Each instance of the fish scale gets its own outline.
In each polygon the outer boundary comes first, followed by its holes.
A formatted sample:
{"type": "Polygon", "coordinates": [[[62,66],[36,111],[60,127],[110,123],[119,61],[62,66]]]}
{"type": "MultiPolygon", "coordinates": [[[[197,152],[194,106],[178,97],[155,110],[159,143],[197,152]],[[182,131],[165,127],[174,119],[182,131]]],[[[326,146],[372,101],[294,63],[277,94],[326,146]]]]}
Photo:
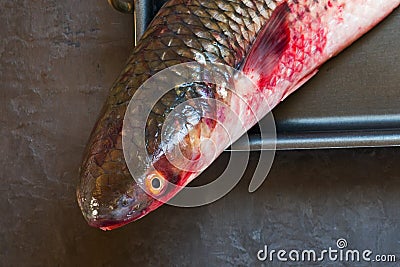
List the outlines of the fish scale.
{"type": "MultiPolygon", "coordinates": [[[[399,4],[400,0],[292,0],[288,1],[254,0],[170,0],[162,7],[133,51],[119,77],[113,85],[86,147],[80,174],[80,181],[77,192],[78,203],[90,225],[104,229],[113,229],[145,215],[163,204],[144,192],[132,177],[125,162],[122,146],[122,135],[123,121],[128,104],[138,88],[153,75],[177,64],[195,61],[202,63],[221,63],[241,70],[257,85],[256,92],[245,86],[237,87],[244,92],[245,99],[261,117],[315,74],[320,65],[349,45],[392,11],[399,4]],[[265,97],[267,104],[261,100],[265,97]]],[[[165,159],[161,139],[161,132],[164,121],[177,105],[196,98],[220,100],[239,114],[247,114],[249,107],[233,101],[231,92],[219,95],[218,86],[202,83],[181,85],[170,91],[157,102],[147,120],[145,141],[157,173],[150,172],[143,155],[136,151],[128,151],[136,167],[134,171],[146,183],[156,175],[160,180],[164,179],[185,186],[201,172],[179,170],[165,159]]],[[[185,134],[184,138],[171,136],[169,142],[184,147],[185,157],[195,157],[200,138],[210,138],[222,147],[229,144],[224,135],[219,133],[216,124],[204,119],[194,120],[201,113],[200,109],[184,113],[181,118],[177,118],[175,127],[182,128],[185,134]]],[[[142,129],[132,124],[131,142],[140,145],[142,129]]],[[[139,99],[131,112],[142,113],[141,102],[146,99],[139,99]]],[[[253,118],[243,115],[247,129],[254,124],[253,118]]],[[[242,134],[244,129],[238,129],[234,122],[227,121],[232,130],[242,134]]],[[[178,191],[165,191],[163,197],[165,202],[178,191]]],[[[224,110],[214,110],[210,105],[210,111],[225,119],[224,110]]],[[[201,69],[192,69],[195,73],[201,69]]]]}
{"type": "MultiPolygon", "coordinates": [[[[198,55],[202,55],[205,61],[216,63],[222,63],[235,67],[242,61],[261,24],[267,20],[271,10],[268,5],[273,6],[272,1],[223,1],[223,3],[217,3],[213,1],[190,1],[174,0],[166,3],[152,22],[129,58],[126,66],[110,91],[108,99],[102,110],[87,146],[81,171],[81,177],[88,177],[85,179],[81,179],[82,187],[88,191],[96,187],[99,194],[93,196],[97,198],[108,197],[101,193],[104,189],[109,190],[112,186],[117,191],[125,191],[124,187],[132,181],[131,176],[123,158],[114,158],[110,156],[115,150],[122,151],[122,120],[128,103],[137,88],[147,79],[162,69],[181,63],[196,60],[198,55]],[[102,175],[108,175],[104,165],[108,160],[116,163],[115,167],[122,175],[122,180],[112,184],[106,179],[102,179],[102,175]],[[201,46],[186,45],[191,40],[196,40],[201,46]],[[250,9],[261,16],[251,16],[250,9]],[[170,54],[169,58],[161,59],[164,54],[170,54]],[[98,179],[94,186],[87,185],[98,179]],[[226,10],[230,13],[229,17],[225,14],[226,10]],[[258,22],[254,24],[253,17],[258,22]],[[100,181],[108,181],[104,183],[100,181]]],[[[153,112],[149,115],[148,128],[152,134],[147,134],[148,152],[154,152],[159,141],[159,137],[153,137],[162,130],[158,125],[154,128],[154,121],[162,121],[164,116],[153,112]]],[[[154,109],[164,110],[183,102],[186,98],[170,92],[168,103],[159,102],[154,109]]],[[[80,198],[88,192],[80,191],[80,198]]],[[[117,154],[122,156],[122,152],[117,154]]]]}

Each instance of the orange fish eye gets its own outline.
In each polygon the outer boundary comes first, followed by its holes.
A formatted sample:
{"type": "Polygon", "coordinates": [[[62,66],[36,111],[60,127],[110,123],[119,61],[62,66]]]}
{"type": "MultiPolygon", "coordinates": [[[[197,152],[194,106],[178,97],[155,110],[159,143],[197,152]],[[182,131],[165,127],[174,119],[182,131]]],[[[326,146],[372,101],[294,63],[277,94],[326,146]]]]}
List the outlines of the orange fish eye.
{"type": "Polygon", "coordinates": [[[157,173],[158,174],[151,174],[147,177],[146,182],[146,186],[149,192],[154,195],[156,196],[162,193],[165,186],[166,185],[165,180],[162,176],[157,173]]]}

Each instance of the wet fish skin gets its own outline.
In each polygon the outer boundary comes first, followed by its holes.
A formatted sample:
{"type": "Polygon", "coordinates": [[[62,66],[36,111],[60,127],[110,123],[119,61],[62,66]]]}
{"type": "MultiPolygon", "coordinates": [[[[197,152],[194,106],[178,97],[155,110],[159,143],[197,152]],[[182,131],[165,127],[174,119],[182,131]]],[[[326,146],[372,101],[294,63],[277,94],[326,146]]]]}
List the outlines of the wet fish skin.
{"type": "MultiPolygon", "coordinates": [[[[83,161],[77,195],[79,204],[90,225],[107,229],[112,229],[141,217],[162,204],[146,194],[132,178],[126,165],[122,150],[122,124],[127,105],[132,96],[140,85],[151,76],[163,69],[181,63],[193,61],[219,63],[238,68],[245,58],[261,29],[267,22],[276,6],[283,1],[251,0],[246,1],[228,0],[170,0],[162,9],[153,21],[128,60],[126,67],[113,86],[90,138],[83,161]]],[[[168,93],[154,108],[148,119],[146,131],[147,149],[150,155],[159,153],[161,126],[166,115],[176,106],[186,100],[197,97],[218,97],[213,87],[206,87],[203,83],[179,88],[168,93]]],[[[304,71],[294,71],[297,75],[290,81],[285,77],[287,83],[281,85],[282,91],[271,95],[269,105],[274,106],[283,98],[301,85],[303,76],[312,75],[315,68],[355,40],[346,36],[346,40],[337,43],[328,39],[323,46],[319,57],[312,58],[312,62],[304,63],[304,71]]],[[[289,2],[293,12],[293,6],[303,8],[305,12],[296,10],[295,14],[291,14],[291,22],[296,22],[296,15],[312,13],[314,9],[323,9],[338,8],[337,1],[294,0],[289,2]]],[[[274,70],[280,74],[273,73],[266,77],[259,77],[261,72],[248,71],[249,76],[261,87],[266,88],[278,87],[270,81],[287,74],[287,70],[274,70]]],[[[165,176],[176,184],[188,182],[182,180],[183,174],[171,166],[163,164],[159,169],[170,170],[165,176]]],[[[376,23],[398,5],[399,1],[388,0],[393,4],[387,6],[369,27],[376,23]]],[[[146,173],[147,163],[138,159],[138,173],[146,173]]],[[[353,0],[362,4],[361,0],[353,0]]],[[[330,26],[323,25],[324,29],[330,26]]],[[[367,30],[363,29],[360,35],[367,30]]]]}
{"type": "MultiPolygon", "coordinates": [[[[80,181],[77,192],[78,202],[89,224],[99,227],[106,226],[112,221],[125,217],[129,219],[130,208],[139,206],[143,203],[152,203],[153,199],[145,194],[134,194],[141,191],[134,183],[127,167],[123,156],[121,131],[125,111],[131,97],[142,83],[160,70],[180,63],[189,62],[201,58],[209,62],[222,63],[235,67],[242,61],[261,26],[265,23],[275,6],[275,2],[254,0],[250,1],[193,1],[173,0],[166,3],[152,22],[129,58],[125,68],[113,86],[92,133],[86,149],[80,175],[80,181]]],[[[185,97],[185,89],[183,93],[178,90],[169,94],[152,110],[159,111],[150,113],[148,124],[148,131],[149,153],[154,152],[159,141],[155,136],[160,130],[157,122],[163,121],[163,115],[168,108],[180,103],[185,97]]],[[[141,216],[135,213],[131,217],[141,216]]]]}

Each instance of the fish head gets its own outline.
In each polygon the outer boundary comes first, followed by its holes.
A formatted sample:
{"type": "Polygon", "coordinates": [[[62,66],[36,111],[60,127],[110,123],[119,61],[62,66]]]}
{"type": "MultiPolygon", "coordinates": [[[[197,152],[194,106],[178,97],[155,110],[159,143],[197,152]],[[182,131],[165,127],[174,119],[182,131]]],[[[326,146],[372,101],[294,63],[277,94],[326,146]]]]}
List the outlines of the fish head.
{"type": "MultiPolygon", "coordinates": [[[[84,216],[90,225],[102,229],[109,230],[119,227],[136,220],[146,215],[168,201],[210,165],[215,156],[214,149],[206,149],[200,144],[211,135],[216,124],[213,120],[206,119],[215,115],[215,108],[207,97],[185,100],[179,96],[173,89],[172,91],[153,106],[149,104],[155,111],[163,113],[169,112],[165,117],[159,116],[154,112],[148,115],[140,108],[145,105],[145,100],[133,102],[127,109],[117,110],[121,105],[104,111],[95,127],[88,144],[80,172],[80,180],[77,191],[77,198],[84,216]],[[168,99],[172,102],[166,105],[168,99]]],[[[202,84],[185,84],[182,91],[206,91],[211,89],[202,84]]],[[[212,147],[213,142],[204,142],[212,147]]]]}
{"type": "Polygon", "coordinates": [[[89,224],[91,226],[105,230],[111,230],[122,226],[128,223],[136,220],[144,216],[163,204],[180,190],[166,180],[165,175],[151,168],[145,171],[140,178],[134,179],[129,173],[125,174],[118,174],[102,175],[94,178],[90,172],[90,168],[85,168],[81,173],[81,180],[86,181],[78,187],[77,194],[78,202],[85,218],[89,224]]]}
{"type": "Polygon", "coordinates": [[[154,157],[144,159],[136,153],[132,153],[132,159],[128,154],[124,156],[123,151],[119,149],[119,138],[107,138],[102,133],[92,135],[82,166],[80,170],[80,180],[77,190],[77,199],[83,214],[89,225],[104,230],[111,230],[122,226],[143,217],[169,200],[187,183],[188,179],[193,173],[176,168],[161,151],[154,157]]]}

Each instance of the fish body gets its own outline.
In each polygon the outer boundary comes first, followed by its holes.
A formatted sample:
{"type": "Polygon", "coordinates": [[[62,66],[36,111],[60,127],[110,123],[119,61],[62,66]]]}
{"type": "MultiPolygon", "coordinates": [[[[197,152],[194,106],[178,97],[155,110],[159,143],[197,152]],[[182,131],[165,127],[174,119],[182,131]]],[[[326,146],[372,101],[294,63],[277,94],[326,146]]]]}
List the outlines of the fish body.
{"type": "MultiPolygon", "coordinates": [[[[191,163],[199,156],[201,140],[208,138],[218,144],[205,167],[228,145],[239,137],[269,111],[313,76],[320,65],[352,43],[379,22],[400,4],[400,0],[290,0],[286,1],[254,0],[170,0],[161,9],[131,54],[124,69],[112,87],[87,145],[80,173],[80,180],[77,191],[78,202],[85,217],[91,226],[109,230],[119,227],[144,216],[170,199],[183,187],[199,175],[203,169],[191,163]],[[140,143],[142,129],[135,129],[134,121],[130,130],[133,147],[125,154],[123,150],[123,131],[128,105],[140,86],[153,76],[168,68],[190,62],[222,64],[241,71],[256,86],[247,86],[240,81],[234,81],[234,86],[245,98],[243,103],[231,92],[221,91],[221,87],[203,82],[195,82],[175,87],[162,97],[152,108],[145,125],[145,148],[149,158],[135,152],[135,145],[140,143]],[[183,129],[168,137],[166,142],[162,140],[162,129],[169,114],[182,105],[195,99],[203,99],[201,113],[188,104],[171,123],[178,129],[183,129]],[[168,160],[167,153],[170,146],[181,148],[184,158],[190,159],[184,168],[178,168],[168,160]],[[225,123],[234,133],[233,138],[227,139],[221,127],[204,115],[204,108],[219,118],[226,119],[225,123]],[[243,122],[243,127],[236,127],[235,122],[226,115],[226,107],[235,111],[243,122]],[[248,104],[258,116],[248,115],[248,104]],[[219,101],[224,107],[214,104],[210,99],[219,101]],[[127,156],[131,162],[127,165],[127,156]]],[[[140,112],[139,104],[131,111],[140,112]]],[[[198,71],[194,64],[193,71],[198,71]]]]}

